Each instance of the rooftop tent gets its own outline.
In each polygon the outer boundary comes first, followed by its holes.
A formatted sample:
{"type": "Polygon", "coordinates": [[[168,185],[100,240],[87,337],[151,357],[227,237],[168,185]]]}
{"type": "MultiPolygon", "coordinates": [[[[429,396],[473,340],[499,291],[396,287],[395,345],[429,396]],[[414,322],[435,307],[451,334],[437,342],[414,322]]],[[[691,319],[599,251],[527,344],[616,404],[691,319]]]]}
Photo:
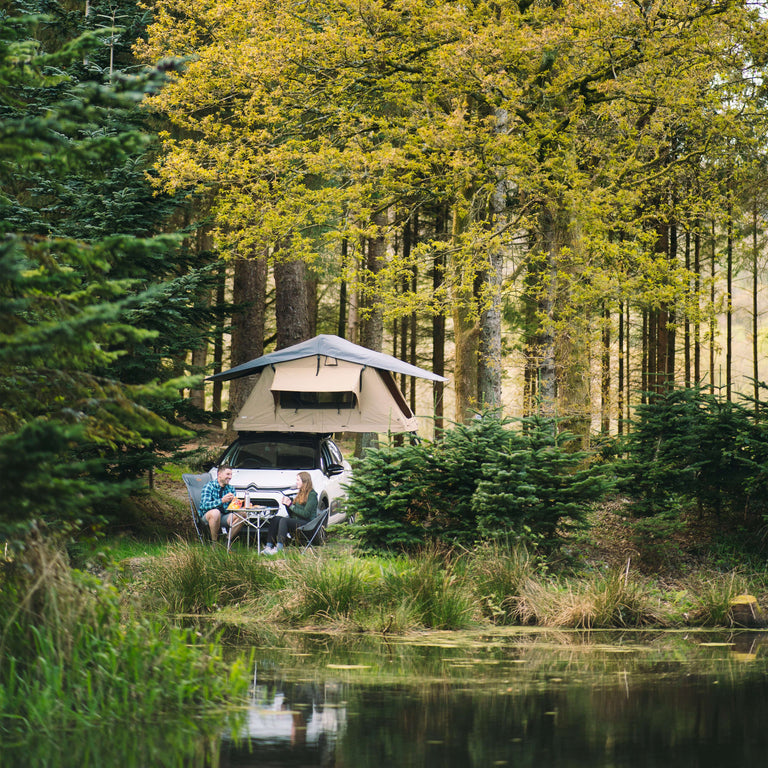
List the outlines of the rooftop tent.
{"type": "Polygon", "coordinates": [[[251,393],[232,426],[237,431],[366,432],[404,432],[417,430],[417,422],[391,374],[398,373],[444,382],[442,377],[384,354],[359,346],[335,336],[321,335],[307,341],[264,356],[211,377],[207,380],[227,380],[257,374],[258,378],[251,393]]]}

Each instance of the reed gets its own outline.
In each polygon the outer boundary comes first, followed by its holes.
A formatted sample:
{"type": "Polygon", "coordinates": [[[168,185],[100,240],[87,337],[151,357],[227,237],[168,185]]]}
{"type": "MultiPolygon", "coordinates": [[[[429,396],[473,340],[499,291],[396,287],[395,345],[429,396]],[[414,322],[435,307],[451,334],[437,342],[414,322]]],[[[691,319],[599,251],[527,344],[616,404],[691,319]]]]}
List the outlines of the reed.
{"type": "Polygon", "coordinates": [[[691,597],[691,608],[689,620],[693,623],[703,626],[729,626],[731,622],[730,612],[731,602],[736,596],[750,591],[746,577],[736,570],[725,573],[717,573],[709,575],[700,575],[689,579],[686,583],[687,590],[691,597]]]}
{"type": "Polygon", "coordinates": [[[469,627],[478,617],[472,589],[461,568],[459,559],[436,548],[428,548],[409,560],[396,561],[384,572],[382,597],[385,606],[408,606],[409,611],[422,627],[434,629],[457,629],[469,627]]]}
{"type": "Polygon", "coordinates": [[[366,612],[377,592],[377,581],[375,568],[372,562],[354,558],[341,559],[297,556],[287,558],[285,580],[280,600],[282,613],[291,624],[320,621],[341,624],[355,621],[355,614],[366,612]]]}
{"type": "Polygon", "coordinates": [[[501,625],[528,624],[550,627],[613,627],[668,626],[697,623],[709,626],[730,626],[729,602],[737,593],[755,591],[761,596],[759,584],[747,589],[746,579],[735,574],[691,579],[680,585],[659,584],[630,568],[556,576],[547,572],[540,561],[524,547],[487,544],[462,553],[432,548],[413,555],[357,555],[351,547],[325,546],[313,554],[302,554],[290,547],[281,558],[262,558],[252,552],[183,544],[171,545],[161,557],[142,558],[141,575],[130,580],[146,611],[157,611],[165,607],[173,613],[204,615],[226,609],[234,627],[238,610],[249,625],[325,626],[346,630],[393,633],[419,629],[456,629],[486,623],[501,625]]]}
{"type": "Polygon", "coordinates": [[[169,722],[176,718],[187,719],[191,713],[246,695],[247,677],[240,661],[228,667],[216,647],[202,643],[193,633],[125,611],[115,589],[84,573],[70,569],[62,552],[38,543],[27,550],[24,559],[10,563],[2,577],[0,604],[0,741],[52,737],[63,729],[83,727],[169,722]]]}
{"type": "Polygon", "coordinates": [[[464,556],[466,575],[473,588],[473,592],[484,616],[495,624],[502,625],[515,624],[518,620],[518,607],[523,586],[531,580],[535,575],[538,564],[527,548],[521,545],[506,546],[498,543],[489,543],[464,556]]]}

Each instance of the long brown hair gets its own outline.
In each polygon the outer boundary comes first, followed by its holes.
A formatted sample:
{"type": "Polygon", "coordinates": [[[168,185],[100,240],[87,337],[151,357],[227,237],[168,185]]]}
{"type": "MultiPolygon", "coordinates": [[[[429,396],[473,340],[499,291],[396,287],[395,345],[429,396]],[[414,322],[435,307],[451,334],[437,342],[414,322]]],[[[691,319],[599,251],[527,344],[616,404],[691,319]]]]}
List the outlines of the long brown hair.
{"type": "Polygon", "coordinates": [[[298,475],[302,481],[302,485],[296,497],[296,503],[305,504],[307,501],[309,494],[313,489],[312,479],[309,473],[303,471],[298,473],[298,475]]]}

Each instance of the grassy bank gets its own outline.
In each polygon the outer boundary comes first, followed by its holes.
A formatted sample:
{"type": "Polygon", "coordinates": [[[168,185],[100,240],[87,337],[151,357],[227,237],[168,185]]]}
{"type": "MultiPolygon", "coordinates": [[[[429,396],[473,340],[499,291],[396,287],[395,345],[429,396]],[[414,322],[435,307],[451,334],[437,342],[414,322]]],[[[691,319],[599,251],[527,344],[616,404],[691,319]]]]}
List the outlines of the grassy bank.
{"type": "Polygon", "coordinates": [[[160,724],[168,731],[181,724],[195,732],[203,721],[198,718],[246,695],[247,677],[237,665],[224,664],[219,647],[166,620],[148,618],[106,581],[71,567],[62,551],[46,544],[32,544],[23,554],[4,562],[0,575],[0,739],[5,747],[45,738],[54,743],[65,734],[80,730],[150,727],[160,724]]]}
{"type": "Polygon", "coordinates": [[[4,745],[25,744],[42,736],[53,741],[86,730],[107,732],[121,724],[143,728],[161,725],[165,734],[187,733],[182,742],[191,744],[206,733],[206,718],[214,712],[210,734],[222,730],[221,712],[246,694],[250,670],[224,662],[224,641],[297,629],[319,629],[371,637],[422,631],[477,629],[521,625],[555,628],[658,628],[735,626],[731,603],[737,595],[753,594],[763,606],[768,603],[768,575],[762,570],[689,569],[679,577],[642,574],[627,561],[620,566],[554,568],[521,548],[486,545],[470,550],[425,550],[411,557],[361,555],[352,542],[338,533],[314,555],[290,547],[283,556],[269,558],[237,545],[232,552],[194,542],[148,543],[126,537],[102,541],[98,548],[80,547],[73,569],[62,551],[40,544],[29,548],[24,556],[4,563],[0,575],[0,737],[4,745]]]}
{"type": "Polygon", "coordinates": [[[497,625],[535,625],[544,627],[587,628],[733,626],[730,602],[737,596],[749,592],[765,604],[768,593],[768,577],[764,572],[716,571],[693,571],[674,581],[634,572],[629,561],[620,568],[554,574],[524,549],[487,545],[468,551],[424,551],[412,557],[358,555],[350,542],[342,540],[333,541],[313,555],[288,549],[286,556],[268,559],[244,548],[227,553],[225,549],[185,543],[170,544],[165,552],[134,559],[130,578],[124,583],[145,611],[187,615],[215,615],[221,624],[251,624],[284,628],[319,627],[342,631],[392,633],[435,629],[448,630],[497,625]]]}

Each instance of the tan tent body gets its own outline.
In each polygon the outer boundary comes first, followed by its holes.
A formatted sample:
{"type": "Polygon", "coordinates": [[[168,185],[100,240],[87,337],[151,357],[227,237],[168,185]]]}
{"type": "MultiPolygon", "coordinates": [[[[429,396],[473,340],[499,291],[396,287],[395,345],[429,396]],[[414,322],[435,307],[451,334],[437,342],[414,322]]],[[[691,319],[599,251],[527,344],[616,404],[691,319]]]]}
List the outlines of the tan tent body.
{"type": "Polygon", "coordinates": [[[440,381],[444,378],[381,353],[374,352],[334,336],[319,336],[308,341],[262,357],[209,378],[223,380],[258,374],[258,378],[250,395],[234,422],[235,431],[331,432],[408,432],[417,430],[417,421],[392,377],[393,371],[440,381]]]}

